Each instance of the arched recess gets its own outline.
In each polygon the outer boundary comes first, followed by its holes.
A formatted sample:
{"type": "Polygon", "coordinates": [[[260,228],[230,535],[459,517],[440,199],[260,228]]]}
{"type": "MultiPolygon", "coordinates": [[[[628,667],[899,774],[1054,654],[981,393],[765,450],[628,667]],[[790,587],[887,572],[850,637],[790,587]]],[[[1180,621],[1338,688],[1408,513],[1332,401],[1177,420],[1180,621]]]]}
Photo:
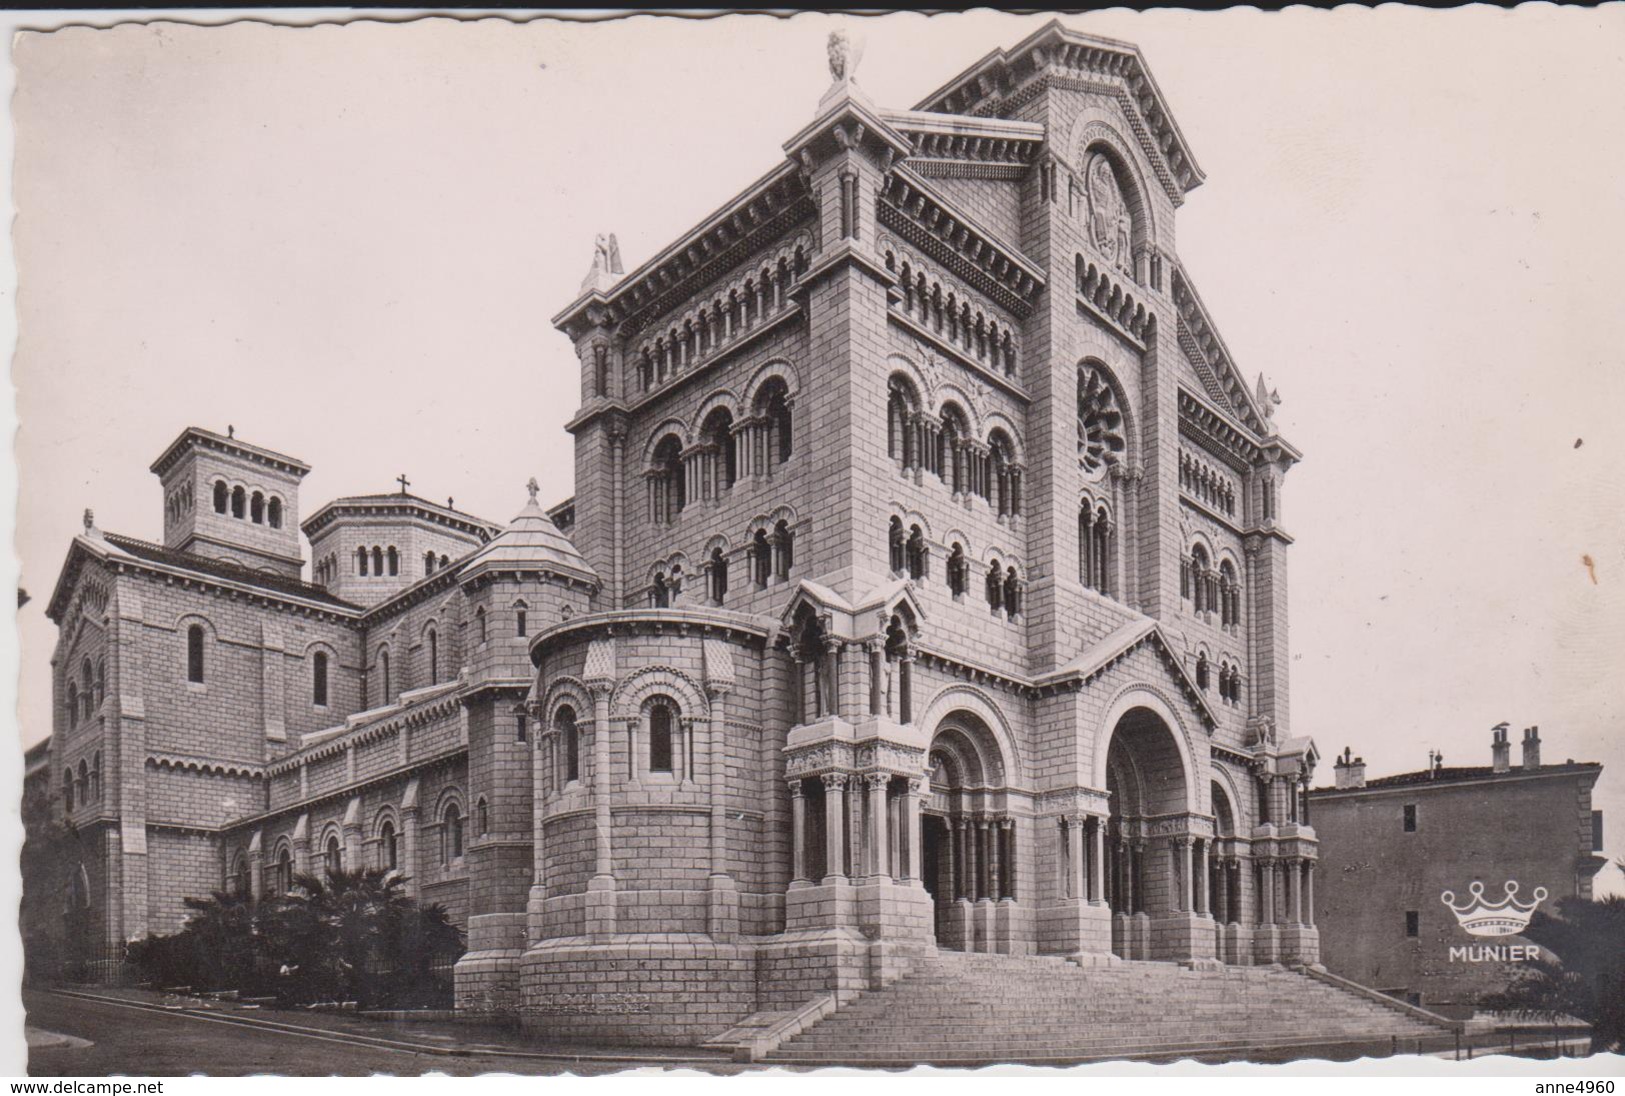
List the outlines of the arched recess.
{"type": "MultiPolygon", "coordinates": [[[[1179,781],[1178,805],[1150,813],[1181,811],[1205,813],[1207,775],[1204,767],[1198,767],[1187,724],[1160,693],[1144,685],[1131,685],[1121,692],[1109,707],[1106,717],[1095,731],[1092,771],[1093,787],[1109,788],[1109,755],[1121,725],[1131,713],[1139,713],[1128,724],[1126,742],[1135,739],[1146,749],[1130,749],[1129,754],[1137,768],[1143,768],[1151,760],[1177,761],[1179,781]],[[1146,717],[1154,717],[1166,734],[1166,745],[1174,752],[1160,755],[1156,748],[1156,726],[1146,717]]],[[[1145,797],[1150,801],[1167,804],[1171,797],[1166,794],[1145,797]]]]}
{"type": "Polygon", "coordinates": [[[743,406],[755,409],[762,396],[764,387],[776,378],[782,381],[788,398],[793,402],[799,396],[800,386],[795,368],[786,359],[776,359],[761,366],[751,378],[746,387],[746,395],[743,406]]]}
{"type": "Polygon", "coordinates": [[[987,732],[1003,773],[1003,787],[1025,787],[1027,780],[1025,766],[1014,735],[1006,718],[989,696],[977,687],[963,684],[951,684],[939,691],[924,708],[924,715],[916,722],[925,727],[935,728],[948,721],[951,714],[962,712],[973,716],[987,732]]]}
{"type": "Polygon", "coordinates": [[[656,666],[643,668],[629,675],[617,688],[612,698],[611,705],[613,716],[623,719],[639,715],[646,699],[660,693],[669,695],[677,702],[682,717],[689,720],[709,718],[709,710],[703,691],[690,677],[673,668],[656,666]]]}
{"type": "MultiPolygon", "coordinates": [[[[1064,148],[1070,150],[1072,167],[1080,188],[1075,215],[1080,218],[1090,216],[1094,210],[1095,193],[1091,188],[1090,172],[1096,157],[1103,159],[1112,171],[1112,176],[1130,221],[1130,242],[1134,256],[1157,237],[1154,210],[1149,200],[1145,179],[1131,145],[1116,128],[1101,118],[1082,114],[1075,123],[1064,148]]],[[[1089,225],[1085,234],[1092,244],[1096,238],[1094,225],[1089,225]]]]}

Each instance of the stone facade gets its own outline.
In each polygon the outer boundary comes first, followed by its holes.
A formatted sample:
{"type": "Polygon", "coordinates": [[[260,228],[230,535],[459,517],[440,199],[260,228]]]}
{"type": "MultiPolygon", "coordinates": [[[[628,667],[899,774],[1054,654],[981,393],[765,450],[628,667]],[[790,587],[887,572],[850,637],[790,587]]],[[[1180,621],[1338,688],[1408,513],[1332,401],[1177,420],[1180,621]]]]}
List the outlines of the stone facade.
{"type": "Polygon", "coordinates": [[[1335,761],[1336,786],[1315,789],[1311,796],[1314,823],[1322,838],[1323,885],[1316,895],[1315,919],[1327,929],[1323,960],[1332,972],[1446,1015],[1470,1016],[1480,995],[1501,990],[1532,957],[1528,939],[1495,925],[1495,935],[1475,934],[1455,911],[1471,920],[1475,885],[1488,905],[1503,903],[1510,882],[1518,908],[1534,905],[1547,914],[1565,897],[1591,898],[1593,876],[1607,863],[1601,852],[1601,812],[1592,809],[1592,789],[1602,773],[1599,763],[1541,763],[1539,729],[1524,731],[1522,758],[1514,761],[1505,728],[1495,729],[1491,766],[1444,767],[1440,762],[1420,771],[1366,780],[1364,762],[1347,752],[1335,761]]]}
{"type": "MultiPolygon", "coordinates": [[[[554,321],[578,350],[581,392],[568,540],[533,504],[505,530],[404,494],[335,500],[306,520],[317,584],[217,568],[91,529],[77,541],[51,610],[62,626],[59,692],[90,658],[96,711],[56,727],[53,772],[99,749],[117,778],[77,816],[107,828],[107,940],[173,926],[182,891],[240,878],[259,890],[324,857],[399,864],[420,891],[467,917],[470,951],[456,967],[459,1008],[512,1014],[555,1035],[648,1043],[697,1043],[745,1019],[887,983],[933,949],[1234,964],[1316,961],[1312,890],[1318,842],[1301,809],[1317,750],[1290,729],[1282,477],[1299,455],[1273,428],[1268,389],[1244,382],[1176,255],[1175,211],[1203,178],[1135,48],[1049,26],[905,111],[874,106],[844,64],[784,162],[629,278],[606,238],[578,297],[554,321]],[[186,680],[193,619],[227,679],[186,680]],[[311,710],[315,652],[327,659],[327,702],[311,710]]],[[[235,441],[191,430],[184,453],[231,454],[235,441]]],[[[276,485],[294,514],[297,476],[276,485]]]]}

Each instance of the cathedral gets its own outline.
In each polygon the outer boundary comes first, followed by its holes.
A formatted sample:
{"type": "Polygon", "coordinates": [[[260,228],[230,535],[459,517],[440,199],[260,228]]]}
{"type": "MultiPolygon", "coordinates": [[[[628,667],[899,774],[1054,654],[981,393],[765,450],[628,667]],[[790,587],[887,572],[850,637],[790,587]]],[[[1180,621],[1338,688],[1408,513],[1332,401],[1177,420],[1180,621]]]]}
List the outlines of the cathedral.
{"type": "Polygon", "coordinates": [[[553,319],[579,359],[574,498],[549,510],[531,495],[505,525],[400,491],[335,499],[302,515],[302,460],[227,434],[187,428],[151,464],[165,500],[161,543],[86,527],[74,540],[47,611],[59,627],[49,768],[56,808],[86,836],[85,894],[111,979],[124,941],[180,928],[185,897],[228,888],[265,896],[324,866],[397,868],[415,896],[449,907],[469,934],[454,976],[460,1011],[513,1016],[554,1036],[697,1045],[736,1026],[881,989],[945,952],[1012,964],[1059,956],[1086,972],[1143,960],[1197,970],[1316,965],[1315,838],[1305,802],[1318,751],[1290,722],[1285,475],[1300,455],[1271,421],[1277,397],[1244,377],[1176,251],[1175,215],[1204,175],[1137,47],[1049,24],[1011,48],[996,50],[907,110],[870,102],[839,32],[829,42],[830,86],[774,168],[630,273],[612,236],[601,237],[579,296],[553,319]]]}

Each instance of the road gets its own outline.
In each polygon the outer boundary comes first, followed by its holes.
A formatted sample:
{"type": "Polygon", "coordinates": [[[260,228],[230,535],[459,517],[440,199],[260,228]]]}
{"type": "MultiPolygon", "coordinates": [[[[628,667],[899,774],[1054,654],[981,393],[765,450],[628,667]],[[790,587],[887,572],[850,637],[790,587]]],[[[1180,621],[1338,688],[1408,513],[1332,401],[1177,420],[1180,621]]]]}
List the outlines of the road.
{"type": "MultiPolygon", "coordinates": [[[[529,1075],[602,1074],[635,1067],[628,1063],[596,1062],[579,1063],[488,1054],[464,1057],[367,1046],[347,1041],[341,1033],[298,1034],[236,1026],[190,1015],[149,1011],[26,990],[22,994],[30,1026],[91,1041],[92,1046],[81,1048],[47,1048],[30,1051],[29,1076],[184,1076],[194,1074],[236,1076],[263,1073],[304,1076],[443,1073],[460,1077],[496,1072],[529,1075]]],[[[412,1041],[409,1029],[387,1028],[380,1035],[412,1041]]],[[[721,1071],[734,1072],[743,1067],[718,1062],[721,1071]]]]}

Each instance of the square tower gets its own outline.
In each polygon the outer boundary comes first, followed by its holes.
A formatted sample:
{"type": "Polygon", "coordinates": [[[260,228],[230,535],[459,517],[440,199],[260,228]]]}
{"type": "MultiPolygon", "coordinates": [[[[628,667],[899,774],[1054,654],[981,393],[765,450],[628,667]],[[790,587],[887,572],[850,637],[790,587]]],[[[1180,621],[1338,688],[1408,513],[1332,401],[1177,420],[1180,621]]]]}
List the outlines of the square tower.
{"type": "Polygon", "coordinates": [[[298,579],[304,564],[299,540],[298,489],[310,466],[294,458],[196,427],[188,427],[166,448],[150,469],[162,482],[165,502],[164,545],[168,548],[234,563],[246,568],[298,579]]]}

